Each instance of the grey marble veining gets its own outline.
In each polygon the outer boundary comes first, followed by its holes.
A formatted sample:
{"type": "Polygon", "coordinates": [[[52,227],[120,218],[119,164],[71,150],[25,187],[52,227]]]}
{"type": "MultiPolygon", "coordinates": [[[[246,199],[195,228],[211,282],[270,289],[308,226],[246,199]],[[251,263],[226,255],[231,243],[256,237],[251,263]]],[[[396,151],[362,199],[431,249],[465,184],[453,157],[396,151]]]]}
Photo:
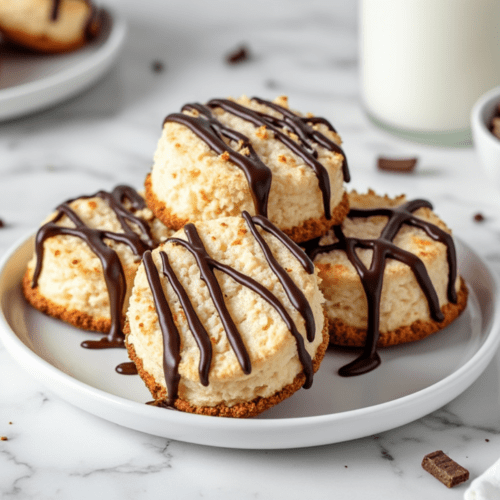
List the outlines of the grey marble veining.
{"type": "MultiPolygon", "coordinates": [[[[189,101],[203,101],[211,97],[246,94],[271,98],[283,93],[288,94],[293,108],[319,113],[331,120],[342,136],[352,175],[351,188],[428,198],[456,235],[486,259],[500,274],[500,199],[498,189],[485,179],[473,148],[435,148],[405,141],[377,128],[365,117],[359,97],[356,3],[337,0],[251,2],[175,2],[117,0],[106,2],[122,12],[129,22],[128,42],[118,64],[103,80],[79,96],[52,109],[0,124],[0,217],[5,225],[0,230],[0,257],[20,238],[30,234],[58,203],[74,196],[127,183],[140,187],[150,167],[164,116],[189,101]],[[410,176],[378,172],[375,167],[378,154],[417,156],[420,162],[416,173],[410,176]],[[225,55],[243,43],[250,49],[249,61],[232,67],[225,63],[225,55]],[[156,73],[150,69],[155,59],[164,62],[164,72],[156,73]],[[473,220],[477,212],[485,216],[483,223],[473,220]]],[[[160,498],[247,499],[306,498],[385,499],[462,498],[466,486],[448,490],[419,467],[424,454],[441,448],[477,476],[500,456],[500,359],[498,354],[476,382],[448,405],[412,423],[393,430],[349,442],[304,449],[268,451],[212,448],[164,439],[124,428],[79,410],[52,394],[50,389],[19,366],[0,343],[0,435],[8,439],[0,442],[0,498],[5,499],[139,499],[160,498]]]]}

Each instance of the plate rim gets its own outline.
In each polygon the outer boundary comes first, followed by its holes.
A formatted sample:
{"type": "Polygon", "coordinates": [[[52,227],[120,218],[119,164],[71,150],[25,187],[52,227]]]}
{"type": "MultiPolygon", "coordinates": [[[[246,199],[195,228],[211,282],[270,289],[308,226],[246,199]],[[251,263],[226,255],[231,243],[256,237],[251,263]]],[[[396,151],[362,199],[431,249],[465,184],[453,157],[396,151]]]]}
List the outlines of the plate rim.
{"type": "Polygon", "coordinates": [[[99,46],[80,61],[68,68],[63,68],[55,73],[17,85],[0,89],[0,105],[5,108],[0,111],[0,120],[4,121],[29,114],[44,109],[80,93],[94,83],[109,70],[121,51],[128,31],[128,27],[125,18],[121,16],[113,9],[105,5],[106,10],[112,18],[112,23],[108,38],[99,46]],[[25,102],[17,110],[8,106],[9,102],[19,101],[38,95],[42,96],[38,102],[25,102]],[[71,88],[56,95],[51,96],[46,93],[60,86],[67,85],[73,82],[78,82],[71,88]],[[94,69],[94,74],[88,74],[94,69]]]}
{"type": "MultiPolygon", "coordinates": [[[[483,372],[495,354],[500,343],[500,279],[488,263],[467,244],[455,236],[457,247],[463,252],[470,252],[486,270],[493,284],[494,299],[492,316],[484,341],[470,359],[444,378],[423,389],[389,401],[353,410],[314,416],[266,419],[231,419],[164,410],[121,397],[89,385],[64,372],[41,357],[24,343],[10,326],[5,316],[3,307],[0,302],[0,338],[9,353],[22,368],[31,372],[42,373],[47,377],[40,381],[47,389],[80,409],[116,424],[154,435],[196,444],[241,449],[290,449],[344,442],[393,429],[416,420],[445,405],[467,389],[483,372]],[[320,439],[310,435],[304,435],[304,429],[314,426],[327,432],[331,426],[352,418],[366,419],[369,415],[375,420],[382,415],[396,412],[409,405],[415,404],[415,398],[420,402],[420,411],[414,412],[412,419],[400,417],[386,426],[381,422],[374,426],[373,432],[348,433],[341,439],[333,439],[326,436],[320,439]],[[134,424],[129,417],[147,417],[154,428],[160,424],[173,426],[172,432],[147,431],[143,426],[134,424]],[[271,438],[277,433],[281,436],[293,430],[300,435],[287,443],[281,442],[279,437],[271,438]],[[205,431],[216,432],[222,437],[220,442],[199,432],[200,425],[205,431]],[[111,418],[105,414],[110,410],[124,410],[123,414],[111,418]],[[238,431],[244,433],[243,442],[234,442],[235,435],[238,431]],[[94,409],[89,410],[84,401],[93,400],[94,409]],[[55,381],[61,386],[46,383],[46,379],[55,381]],[[432,403],[439,396],[443,396],[439,404],[432,403]],[[255,431],[264,434],[259,438],[254,435],[255,431]]],[[[0,257],[0,281],[18,251],[33,240],[36,233],[32,232],[20,238],[0,257]]],[[[0,287],[0,298],[5,293],[0,287]]]]}

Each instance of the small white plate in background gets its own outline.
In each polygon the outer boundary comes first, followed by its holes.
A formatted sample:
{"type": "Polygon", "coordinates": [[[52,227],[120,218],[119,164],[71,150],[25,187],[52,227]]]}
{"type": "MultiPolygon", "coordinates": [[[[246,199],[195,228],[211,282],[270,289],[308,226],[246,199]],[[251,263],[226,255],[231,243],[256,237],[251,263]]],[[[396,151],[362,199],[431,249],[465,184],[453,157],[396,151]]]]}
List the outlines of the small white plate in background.
{"type": "Polygon", "coordinates": [[[0,121],[12,119],[45,109],[73,97],[89,87],[103,77],[116,61],[125,40],[127,30],[126,21],[114,12],[106,12],[110,22],[106,24],[99,37],[80,49],[73,52],[61,54],[40,54],[20,49],[15,49],[7,45],[2,46],[0,54],[0,121]]]}

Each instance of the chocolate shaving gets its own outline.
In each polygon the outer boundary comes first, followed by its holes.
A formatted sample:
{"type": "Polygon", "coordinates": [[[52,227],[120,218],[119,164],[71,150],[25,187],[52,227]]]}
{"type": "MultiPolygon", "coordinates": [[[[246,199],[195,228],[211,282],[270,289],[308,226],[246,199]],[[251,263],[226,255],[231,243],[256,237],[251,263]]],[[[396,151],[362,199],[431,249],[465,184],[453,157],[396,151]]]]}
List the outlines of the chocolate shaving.
{"type": "Polygon", "coordinates": [[[469,479],[469,471],[457,463],[440,450],[439,450],[424,456],[422,463],[422,468],[428,472],[449,488],[453,487],[466,481],[469,479]]]}
{"type": "Polygon", "coordinates": [[[249,49],[245,46],[243,45],[239,47],[239,48],[227,55],[226,60],[229,64],[238,64],[242,62],[244,62],[250,59],[249,49]]]}
{"type": "Polygon", "coordinates": [[[379,170],[395,172],[407,173],[412,172],[415,168],[417,164],[417,158],[401,158],[399,159],[395,158],[379,157],[377,161],[377,166],[379,170]]]}
{"type": "Polygon", "coordinates": [[[500,104],[498,104],[492,117],[489,124],[489,129],[492,134],[496,137],[500,139],[500,104]]]}
{"type": "Polygon", "coordinates": [[[163,62],[159,60],[154,60],[151,64],[151,68],[154,73],[161,73],[164,71],[165,67],[163,62]]]}

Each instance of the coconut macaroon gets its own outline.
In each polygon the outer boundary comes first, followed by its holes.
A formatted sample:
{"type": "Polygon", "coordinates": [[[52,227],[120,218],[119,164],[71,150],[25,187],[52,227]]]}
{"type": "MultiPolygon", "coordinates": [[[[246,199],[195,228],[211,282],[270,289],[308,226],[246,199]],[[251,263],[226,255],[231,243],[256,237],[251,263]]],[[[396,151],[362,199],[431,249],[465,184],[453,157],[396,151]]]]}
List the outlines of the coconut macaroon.
{"type": "Polygon", "coordinates": [[[376,347],[384,347],[419,340],[447,326],[464,310],[467,300],[467,287],[457,273],[455,249],[450,229],[432,212],[432,205],[424,200],[407,201],[404,195],[393,199],[376,195],[372,190],[366,194],[350,193],[349,198],[351,210],[342,225],[335,227],[325,237],[306,243],[307,251],[318,268],[322,281],[320,286],[325,296],[331,342],[336,345],[365,347],[365,351],[354,365],[346,367],[341,374],[348,375],[362,373],[376,366],[380,361],[375,351],[376,347]]]}
{"type": "Polygon", "coordinates": [[[166,117],[154,157],[152,169],[145,182],[147,203],[158,218],[170,227],[180,229],[185,223],[239,215],[244,211],[265,216],[295,241],[304,241],[322,234],[333,225],[341,223],[348,210],[347,196],[344,189],[344,182],[350,179],[344,152],[340,149],[341,139],[327,120],[310,115],[304,116],[290,110],[286,97],[281,97],[272,102],[257,98],[242,97],[236,100],[213,99],[204,105],[187,103],[180,112],[166,117]]]}
{"type": "Polygon", "coordinates": [[[27,48],[41,52],[53,53],[66,52],[78,49],[87,43],[87,41],[97,36],[100,31],[104,12],[94,7],[90,0],[1,0],[0,5],[0,31],[5,39],[27,48]]]}
{"type": "Polygon", "coordinates": [[[318,287],[317,271],[302,250],[265,218],[244,212],[242,216],[190,223],[154,251],[146,252],[136,276],[127,314],[126,343],[129,354],[158,405],[171,407],[185,412],[228,417],[251,417],[287,398],[301,387],[309,387],[327,348],[328,332],[322,305],[324,299],[318,287]]]}
{"type": "Polygon", "coordinates": [[[166,239],[172,232],[158,220],[146,206],[143,198],[132,187],[118,186],[111,192],[101,191],[93,195],[78,198],[61,204],[37,232],[35,252],[27,267],[23,282],[24,295],[34,307],[49,315],[63,320],[77,327],[110,334],[101,341],[90,341],[89,347],[111,347],[115,344],[123,344],[122,328],[134,277],[142,255],[147,250],[153,248],[166,239]]]}

